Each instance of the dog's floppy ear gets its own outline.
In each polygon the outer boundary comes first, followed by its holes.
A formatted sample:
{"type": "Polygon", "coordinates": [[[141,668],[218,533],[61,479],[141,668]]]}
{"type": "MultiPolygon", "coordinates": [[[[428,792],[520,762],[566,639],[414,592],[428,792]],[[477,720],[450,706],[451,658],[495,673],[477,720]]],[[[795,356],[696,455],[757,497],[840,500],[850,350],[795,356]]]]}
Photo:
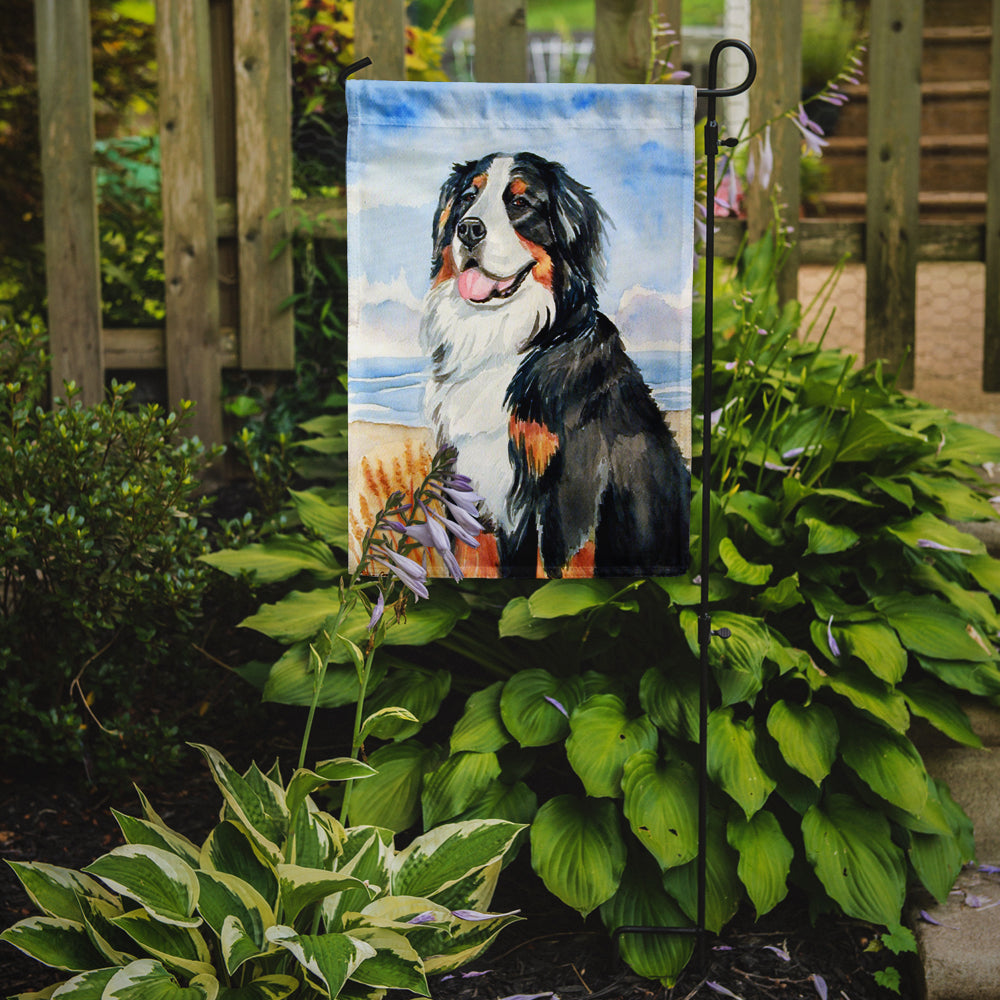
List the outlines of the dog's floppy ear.
{"type": "Polygon", "coordinates": [[[450,244],[454,228],[455,220],[452,215],[455,202],[465,185],[470,172],[475,166],[475,162],[471,161],[464,164],[454,163],[452,172],[441,188],[437,208],[433,218],[432,233],[433,247],[431,277],[435,277],[440,270],[443,262],[443,251],[450,244]]]}
{"type": "Polygon", "coordinates": [[[554,162],[554,199],[553,214],[559,237],[573,260],[594,278],[603,279],[605,275],[605,262],[603,251],[606,223],[610,223],[609,218],[593,196],[588,188],[571,177],[560,164],[554,162]]]}

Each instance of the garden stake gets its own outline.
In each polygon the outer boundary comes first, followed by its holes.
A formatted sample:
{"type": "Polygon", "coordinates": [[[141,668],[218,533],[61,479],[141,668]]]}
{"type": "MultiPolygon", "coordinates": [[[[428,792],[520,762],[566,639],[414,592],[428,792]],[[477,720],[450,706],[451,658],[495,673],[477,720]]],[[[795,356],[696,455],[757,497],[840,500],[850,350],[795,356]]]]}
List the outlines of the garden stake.
{"type": "MultiPolygon", "coordinates": [[[[697,918],[695,927],[622,926],[615,929],[611,937],[617,948],[622,934],[694,934],[697,939],[697,959],[701,972],[706,968],[706,934],[705,921],[707,878],[707,816],[708,794],[707,758],[707,724],[709,689],[709,645],[713,636],[724,639],[731,634],[728,628],[712,629],[709,609],[709,547],[711,509],[708,500],[708,471],[711,465],[712,330],[713,322],[715,187],[715,161],[721,146],[733,147],[739,142],[736,138],[719,139],[719,126],[716,120],[716,98],[735,96],[748,90],[756,77],[756,58],[750,46],[741,40],[725,39],[714,45],[709,62],[709,87],[697,91],[698,96],[707,98],[707,118],[704,134],[707,166],[706,247],[706,285],[704,339],[704,358],[701,555],[699,624],[698,633],[700,653],[699,740],[699,773],[697,887],[697,918]],[[747,76],[740,85],[730,88],[717,88],[718,58],[726,48],[736,48],[744,53],[748,64],[747,76]]],[[[371,64],[371,59],[364,57],[339,71],[338,83],[344,90],[347,77],[371,64]]]]}

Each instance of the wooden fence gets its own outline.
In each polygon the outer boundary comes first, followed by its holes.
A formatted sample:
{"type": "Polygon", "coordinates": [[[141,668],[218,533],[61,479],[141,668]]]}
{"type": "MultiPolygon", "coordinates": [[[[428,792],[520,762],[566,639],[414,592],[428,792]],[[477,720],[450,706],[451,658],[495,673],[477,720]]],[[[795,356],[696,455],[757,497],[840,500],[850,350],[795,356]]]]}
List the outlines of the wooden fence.
{"type": "MultiPolygon", "coordinates": [[[[54,386],[73,378],[87,402],[101,398],[107,369],[166,369],[169,401],[189,398],[198,402],[196,433],[206,441],[222,441],[221,369],[279,371],[293,366],[293,317],[282,305],[292,291],[291,254],[284,246],[290,234],[291,172],[289,37],[289,0],[157,0],[157,17],[166,286],[166,328],[110,331],[101,327],[87,0],[36,0],[50,325],[54,386]]],[[[867,268],[866,355],[897,363],[911,350],[903,381],[912,384],[917,261],[985,261],[987,270],[984,389],[1000,391],[1000,161],[1000,0],[993,0],[987,215],[985,224],[919,222],[918,185],[922,0],[871,0],[867,214],[864,222],[786,218],[798,241],[781,279],[783,295],[794,296],[799,263],[835,262],[848,252],[867,268]]],[[[802,0],[752,0],[751,40],[760,63],[758,78],[750,93],[751,128],[799,102],[802,0]]],[[[675,26],[681,23],[681,0],[595,0],[595,63],[598,82],[642,82],[648,53],[650,5],[675,26]]],[[[474,0],[476,72],[479,81],[520,82],[526,76],[525,0],[474,0]]],[[[768,189],[748,192],[746,223],[726,219],[716,245],[720,255],[732,254],[746,226],[754,236],[770,222],[772,196],[793,207],[799,205],[799,135],[791,124],[774,130],[775,169],[768,189]]],[[[356,53],[370,55],[375,65],[364,74],[399,80],[404,74],[406,0],[356,0],[356,53]]],[[[316,237],[344,238],[344,202],[312,201],[298,207],[316,237]]]]}

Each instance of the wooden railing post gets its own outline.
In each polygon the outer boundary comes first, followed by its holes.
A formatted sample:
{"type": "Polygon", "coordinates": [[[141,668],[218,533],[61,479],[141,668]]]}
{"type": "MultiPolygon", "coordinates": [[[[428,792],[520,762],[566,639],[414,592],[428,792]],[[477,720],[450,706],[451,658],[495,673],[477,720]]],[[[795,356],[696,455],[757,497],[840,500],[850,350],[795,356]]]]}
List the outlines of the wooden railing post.
{"type": "Polygon", "coordinates": [[[239,252],[239,346],[241,367],[248,369],[294,369],[294,320],[292,311],[282,305],[294,291],[288,208],[291,202],[292,157],[290,120],[291,116],[290,12],[288,0],[259,0],[235,3],[233,10],[234,65],[236,90],[237,233],[239,252]],[[284,243],[284,248],[276,256],[275,248],[284,243]]]}
{"type": "MultiPolygon", "coordinates": [[[[759,69],[755,84],[749,91],[750,129],[752,134],[772,119],[797,106],[801,99],[801,64],[802,8],[801,0],[755,0],[751,8],[751,42],[754,48],[759,69]]],[[[802,135],[791,121],[778,119],[771,128],[774,167],[767,188],[762,187],[758,176],[747,195],[748,234],[751,241],[762,237],[775,218],[773,203],[780,205],[779,217],[781,226],[792,229],[792,245],[777,279],[779,297],[783,302],[796,298],[798,291],[799,246],[800,164],[802,135]]]]}
{"type": "Polygon", "coordinates": [[[923,26],[923,0],[871,0],[870,19],[868,152],[867,157],[866,266],[867,270],[865,360],[885,359],[894,370],[900,367],[900,388],[913,387],[916,308],[916,268],[918,248],[922,30],[923,26]]]}
{"type": "Polygon", "coordinates": [[[477,82],[492,82],[515,83],[525,81],[527,72],[525,0],[475,0],[474,7],[475,33],[475,51],[474,74],[477,82]]]}
{"type": "Polygon", "coordinates": [[[185,398],[198,403],[191,430],[205,442],[220,443],[223,437],[220,380],[218,263],[209,16],[208,0],[158,0],[156,26],[159,85],[162,190],[164,225],[164,266],[166,282],[166,351],[168,400],[171,405],[185,398]]]}
{"type": "Polygon", "coordinates": [[[361,71],[356,75],[385,80],[402,80],[406,79],[405,60],[405,0],[360,0],[355,5],[355,52],[358,59],[366,56],[372,59],[373,65],[361,71]]]}
{"type": "Polygon", "coordinates": [[[990,89],[986,232],[985,250],[986,266],[986,288],[983,369],[983,390],[990,392],[1000,391],[1000,0],[994,0],[992,8],[991,74],[990,89]]]}
{"type": "Polygon", "coordinates": [[[44,220],[48,307],[49,342],[52,359],[51,383],[53,395],[63,395],[63,381],[76,381],[83,404],[95,404],[103,398],[104,388],[96,182],[94,160],[93,86],[89,0],[35,0],[42,167],[44,187],[44,220]]]}
{"type": "Polygon", "coordinates": [[[594,55],[597,83],[644,83],[647,77],[650,46],[649,20],[652,0],[595,0],[595,46],[594,55]]]}

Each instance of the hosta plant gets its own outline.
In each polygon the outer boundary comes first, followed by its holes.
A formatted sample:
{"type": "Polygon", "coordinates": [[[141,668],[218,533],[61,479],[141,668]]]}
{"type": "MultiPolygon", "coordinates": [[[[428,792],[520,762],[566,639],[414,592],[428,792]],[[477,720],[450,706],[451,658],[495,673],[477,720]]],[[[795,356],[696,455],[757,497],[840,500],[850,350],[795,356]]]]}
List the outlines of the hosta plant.
{"type": "Polygon", "coordinates": [[[428,997],[427,975],[453,969],[476,957],[517,914],[487,912],[502,862],[522,827],[500,820],[446,824],[397,850],[391,831],[373,826],[346,827],[317,807],[311,795],[329,782],[369,779],[374,770],[353,758],[339,758],[296,770],[286,785],[275,767],[265,774],[255,765],[241,775],[215,750],[201,746],[224,802],[220,820],[200,846],[167,826],[141,794],[142,819],[115,813],[126,841],[79,872],[42,863],[12,862],[11,866],[41,913],[7,928],[0,938],[64,974],[64,982],[34,996],[84,1000],[277,1000],[285,997],[380,998],[393,988],[428,997]]]}

